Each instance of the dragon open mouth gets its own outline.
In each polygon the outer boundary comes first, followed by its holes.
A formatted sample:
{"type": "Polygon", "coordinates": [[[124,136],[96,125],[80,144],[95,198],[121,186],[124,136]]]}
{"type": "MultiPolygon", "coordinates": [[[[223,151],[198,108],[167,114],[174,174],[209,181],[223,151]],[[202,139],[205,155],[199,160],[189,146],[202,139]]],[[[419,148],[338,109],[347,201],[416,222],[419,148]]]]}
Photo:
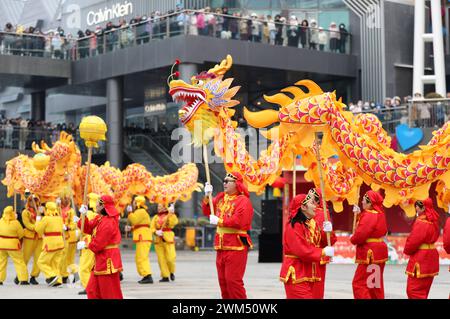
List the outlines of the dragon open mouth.
{"type": "Polygon", "coordinates": [[[179,87],[170,90],[169,93],[172,97],[175,102],[185,102],[185,103],[179,112],[179,116],[182,123],[185,124],[189,121],[198,109],[200,105],[206,102],[206,94],[202,90],[183,87],[179,87]]]}

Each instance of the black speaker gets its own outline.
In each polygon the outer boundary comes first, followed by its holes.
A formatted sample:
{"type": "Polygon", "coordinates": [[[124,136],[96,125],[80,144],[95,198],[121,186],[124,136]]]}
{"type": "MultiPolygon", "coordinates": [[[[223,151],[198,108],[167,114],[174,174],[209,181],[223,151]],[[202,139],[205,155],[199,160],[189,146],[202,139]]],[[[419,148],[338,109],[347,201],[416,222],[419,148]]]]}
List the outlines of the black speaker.
{"type": "Polygon", "coordinates": [[[276,234],[266,234],[262,233],[259,237],[259,249],[258,262],[261,263],[282,262],[282,233],[276,234]]]}
{"type": "Polygon", "coordinates": [[[40,19],[38,20],[37,21],[35,27],[36,30],[42,30],[44,26],[44,20],[40,19]]]}
{"type": "Polygon", "coordinates": [[[262,205],[261,234],[280,234],[282,231],[282,200],[263,200],[262,205]]]}

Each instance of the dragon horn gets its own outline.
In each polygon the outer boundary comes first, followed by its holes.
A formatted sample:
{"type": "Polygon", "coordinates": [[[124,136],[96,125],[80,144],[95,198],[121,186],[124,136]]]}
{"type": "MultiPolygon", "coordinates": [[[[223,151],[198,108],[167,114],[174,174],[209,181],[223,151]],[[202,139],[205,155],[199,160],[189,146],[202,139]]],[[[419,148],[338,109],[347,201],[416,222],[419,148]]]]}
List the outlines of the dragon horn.
{"type": "Polygon", "coordinates": [[[208,73],[210,73],[214,74],[218,76],[223,76],[227,71],[231,69],[233,62],[231,55],[227,55],[226,59],[223,60],[220,65],[217,65],[213,68],[208,71],[208,73]]]}
{"type": "Polygon", "coordinates": [[[45,152],[39,147],[39,145],[34,142],[32,144],[32,149],[36,154],[43,153],[45,152]]]}
{"type": "Polygon", "coordinates": [[[43,150],[46,151],[51,151],[51,149],[47,144],[45,141],[41,141],[40,145],[43,150]]]}

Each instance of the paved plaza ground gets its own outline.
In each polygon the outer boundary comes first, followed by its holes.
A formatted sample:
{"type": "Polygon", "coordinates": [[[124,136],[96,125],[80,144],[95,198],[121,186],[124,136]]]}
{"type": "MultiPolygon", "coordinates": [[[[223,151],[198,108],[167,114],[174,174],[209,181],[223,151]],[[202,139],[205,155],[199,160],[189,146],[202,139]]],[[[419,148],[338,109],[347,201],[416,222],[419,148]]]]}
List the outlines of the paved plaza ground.
{"type": "MultiPolygon", "coordinates": [[[[122,289],[125,298],[134,299],[215,299],[220,297],[215,266],[215,251],[178,251],[176,281],[168,283],[159,283],[160,276],[155,254],[152,252],[150,257],[155,283],[151,285],[141,285],[136,282],[140,279],[137,273],[134,262],[134,250],[123,250],[124,278],[122,289]]],[[[282,283],[278,281],[280,263],[258,263],[258,251],[252,251],[249,256],[245,282],[249,299],[281,299],[285,297],[282,283]]],[[[52,288],[45,286],[43,276],[39,277],[40,286],[17,286],[12,282],[15,274],[11,260],[9,261],[7,279],[0,288],[0,299],[83,299],[87,297],[76,294],[81,290],[78,284],[52,288]]],[[[353,298],[351,284],[356,265],[328,265],[325,298],[336,299],[346,299],[353,298]]],[[[405,265],[387,265],[385,271],[385,284],[386,298],[406,298],[406,277],[404,273],[405,265]]],[[[447,266],[441,266],[440,275],[435,278],[430,294],[430,298],[447,299],[450,291],[450,274],[447,266]]]]}

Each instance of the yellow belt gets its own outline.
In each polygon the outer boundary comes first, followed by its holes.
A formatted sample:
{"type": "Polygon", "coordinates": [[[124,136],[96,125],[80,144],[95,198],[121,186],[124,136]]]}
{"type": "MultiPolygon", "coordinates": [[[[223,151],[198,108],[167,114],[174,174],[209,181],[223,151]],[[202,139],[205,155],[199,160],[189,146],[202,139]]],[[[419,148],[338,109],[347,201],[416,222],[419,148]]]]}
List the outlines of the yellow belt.
{"type": "Polygon", "coordinates": [[[433,244],[421,244],[419,247],[419,249],[423,250],[434,249],[435,249],[435,245],[433,244]]]}
{"type": "Polygon", "coordinates": [[[366,243],[374,243],[383,242],[383,238],[368,238],[366,241],[366,243]]]}
{"type": "Polygon", "coordinates": [[[217,233],[222,235],[223,234],[239,234],[246,235],[247,233],[246,231],[234,229],[233,228],[221,227],[217,227],[217,233]]]}
{"type": "Polygon", "coordinates": [[[113,245],[108,245],[104,248],[105,250],[110,249],[119,248],[119,244],[111,244],[113,245]]]}
{"type": "Polygon", "coordinates": [[[285,255],[286,258],[291,258],[298,259],[300,258],[294,255],[285,255]]]}

